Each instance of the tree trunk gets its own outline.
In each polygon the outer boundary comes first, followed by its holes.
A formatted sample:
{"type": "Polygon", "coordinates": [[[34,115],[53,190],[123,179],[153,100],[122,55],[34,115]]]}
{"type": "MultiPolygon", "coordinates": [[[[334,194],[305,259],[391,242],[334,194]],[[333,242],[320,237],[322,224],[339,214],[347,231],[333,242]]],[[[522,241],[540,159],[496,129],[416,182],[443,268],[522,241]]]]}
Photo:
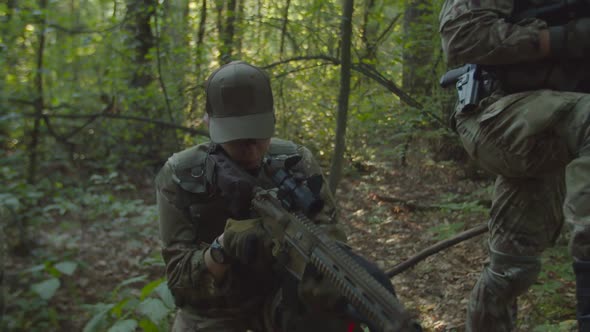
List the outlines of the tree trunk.
{"type": "Polygon", "coordinates": [[[367,60],[371,63],[372,61],[376,59],[376,46],[375,42],[371,38],[371,34],[369,26],[369,21],[370,14],[374,8],[375,2],[374,0],[366,0],[365,8],[364,9],[362,25],[361,30],[361,39],[364,45],[365,52],[364,53],[363,58],[367,60]]]}
{"type": "Polygon", "coordinates": [[[335,148],[330,169],[329,184],[330,190],[335,193],[339,182],[341,178],[343,157],[346,144],[345,139],[347,122],[348,104],[350,89],[351,67],[351,46],[352,24],[353,9],[354,5],[354,0],[343,0],[343,12],[341,24],[341,35],[342,39],[341,46],[341,60],[340,83],[340,89],[338,103],[337,125],[335,143],[335,148]]]}
{"type": "Polygon", "coordinates": [[[235,46],[234,37],[238,5],[238,0],[227,0],[227,2],[221,0],[216,1],[217,16],[217,28],[218,30],[220,43],[219,48],[219,61],[222,65],[233,60],[234,46],[235,46]]]}
{"type": "Polygon", "coordinates": [[[285,6],[283,14],[280,42],[279,53],[279,59],[282,59],[284,54],[285,43],[285,39],[287,34],[288,20],[289,12],[291,1],[287,0],[285,6]]]}
{"type": "Polygon", "coordinates": [[[408,0],[404,16],[403,28],[404,32],[405,44],[403,55],[403,88],[411,94],[418,95],[423,95],[428,89],[431,83],[429,66],[432,62],[433,44],[431,41],[432,33],[431,28],[432,24],[428,24],[432,14],[432,7],[431,0],[408,0]]]}
{"type": "MultiPolygon", "coordinates": [[[[201,83],[205,79],[201,69],[205,58],[206,51],[204,45],[204,40],[206,28],[207,16],[208,13],[207,0],[202,0],[201,5],[200,16],[195,49],[196,54],[195,65],[196,81],[201,83]]],[[[198,113],[198,105],[199,107],[198,98],[199,94],[197,90],[191,92],[192,94],[190,110],[191,115],[198,113]]]]}
{"type": "Polygon", "coordinates": [[[134,49],[133,60],[136,67],[130,81],[131,87],[140,88],[148,86],[154,79],[152,73],[151,66],[151,61],[148,54],[155,44],[155,38],[151,28],[150,22],[155,12],[157,4],[157,0],[127,0],[127,11],[125,28],[133,39],[134,49]]]}
{"type": "Polygon", "coordinates": [[[34,103],[35,115],[33,127],[31,135],[31,141],[28,149],[29,153],[29,163],[27,179],[28,183],[33,184],[36,180],[38,157],[39,151],[38,146],[40,137],[40,130],[44,107],[43,84],[44,57],[46,36],[45,37],[46,19],[45,13],[47,6],[47,0],[40,0],[39,5],[43,14],[38,31],[39,35],[36,70],[34,83],[37,96],[34,103]]]}
{"type": "Polygon", "coordinates": [[[245,0],[238,0],[236,12],[236,19],[235,27],[237,28],[233,38],[235,42],[234,41],[235,47],[235,53],[237,58],[240,59],[242,58],[242,47],[243,33],[247,29],[243,28],[245,13],[245,0]]]}

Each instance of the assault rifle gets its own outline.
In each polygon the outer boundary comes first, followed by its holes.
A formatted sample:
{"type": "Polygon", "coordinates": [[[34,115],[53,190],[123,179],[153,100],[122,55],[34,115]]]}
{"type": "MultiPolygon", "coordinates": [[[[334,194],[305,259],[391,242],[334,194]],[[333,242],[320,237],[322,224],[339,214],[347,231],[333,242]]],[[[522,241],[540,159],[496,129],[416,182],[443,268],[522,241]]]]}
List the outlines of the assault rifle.
{"type": "MultiPolygon", "coordinates": [[[[441,78],[439,83],[441,87],[445,88],[455,84],[458,94],[458,112],[468,112],[473,110],[479,103],[486,76],[485,68],[477,64],[467,64],[461,67],[453,69],[445,73],[441,78]]],[[[590,16],[590,0],[561,0],[561,1],[543,6],[536,6],[532,8],[523,10],[519,10],[515,7],[515,13],[507,20],[514,23],[527,18],[538,18],[547,22],[550,26],[564,24],[573,19],[577,18],[590,16]]],[[[514,4],[519,5],[518,0],[514,4]]]]}
{"type": "Polygon", "coordinates": [[[215,163],[217,186],[230,202],[246,199],[251,209],[248,216],[245,204],[240,203],[230,204],[232,212],[244,217],[251,217],[253,212],[263,220],[263,226],[275,244],[272,251],[277,263],[300,282],[308,265],[313,266],[323,277],[328,279],[339,293],[377,332],[415,332],[421,330],[394,295],[389,291],[361,266],[321,229],[309,220],[323,208],[323,202],[319,197],[321,175],[307,179],[302,179],[289,170],[299,161],[301,157],[292,157],[285,160],[266,159],[262,168],[272,179],[271,183],[262,183],[233,162],[222,150],[209,155],[210,160],[215,163]]]}

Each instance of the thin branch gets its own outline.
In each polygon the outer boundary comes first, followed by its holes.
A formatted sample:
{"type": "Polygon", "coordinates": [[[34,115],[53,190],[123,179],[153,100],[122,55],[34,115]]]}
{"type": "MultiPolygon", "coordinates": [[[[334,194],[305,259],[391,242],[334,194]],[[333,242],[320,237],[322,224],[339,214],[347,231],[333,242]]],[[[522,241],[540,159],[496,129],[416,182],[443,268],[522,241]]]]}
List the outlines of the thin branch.
{"type": "MultiPolygon", "coordinates": [[[[384,76],[372,66],[364,63],[353,63],[352,69],[372,79],[389,90],[391,92],[399,97],[401,101],[412,107],[417,108],[431,117],[440,124],[446,127],[447,125],[440,117],[424,109],[423,105],[414,99],[407,93],[400,88],[391,80],[384,76]]],[[[272,63],[262,68],[267,69],[292,62],[301,61],[322,60],[327,61],[335,65],[340,65],[339,59],[326,55],[315,55],[311,56],[297,56],[272,63]]]]}
{"type": "Polygon", "coordinates": [[[429,116],[437,122],[444,127],[448,127],[447,123],[440,118],[440,117],[433,113],[424,109],[423,105],[414,99],[408,94],[400,88],[391,80],[385,77],[372,66],[367,64],[361,63],[353,66],[353,69],[358,71],[373,79],[379,83],[390,91],[396,95],[405,103],[410,106],[420,110],[424,113],[429,116]]]}
{"type": "Polygon", "coordinates": [[[7,101],[13,103],[18,104],[31,106],[35,106],[35,102],[30,100],[21,99],[17,98],[8,98],[7,101]]]}
{"type": "MultiPolygon", "coordinates": [[[[173,123],[147,118],[110,113],[114,107],[115,100],[114,96],[110,103],[100,112],[91,114],[50,114],[44,113],[40,116],[46,119],[53,118],[80,119],[88,119],[90,120],[83,125],[75,129],[67,135],[57,136],[66,140],[70,138],[92,122],[99,118],[107,118],[143,122],[156,124],[162,127],[180,130],[192,134],[204,136],[209,136],[208,131],[186,127],[173,123]]],[[[15,103],[27,105],[31,106],[35,106],[35,102],[21,99],[9,98],[8,101],[15,103]]],[[[60,108],[75,108],[74,106],[63,103],[56,106],[44,106],[44,109],[50,110],[60,108]]],[[[36,117],[37,115],[33,113],[22,113],[21,116],[30,117],[36,117]]]]}
{"type": "Polygon", "coordinates": [[[401,17],[401,13],[394,17],[393,19],[388,26],[380,35],[375,41],[376,44],[380,42],[380,40],[381,40],[386,37],[387,34],[392,30],[394,26],[397,22],[400,17],[401,17]]]}
{"type": "Polygon", "coordinates": [[[336,58],[331,56],[325,55],[315,55],[311,56],[297,56],[279,61],[270,64],[262,67],[263,69],[267,69],[275,67],[280,65],[298,61],[320,60],[324,60],[329,62],[335,65],[339,65],[340,63],[339,59],[336,58]]]}
{"type": "MultiPolygon", "coordinates": [[[[209,135],[208,131],[186,127],[172,123],[167,122],[160,120],[153,119],[141,117],[124,115],[107,113],[95,113],[93,114],[49,114],[43,115],[49,118],[79,119],[107,118],[123,120],[127,120],[148,123],[155,124],[162,127],[180,130],[191,134],[205,136],[209,135]]],[[[24,113],[21,115],[28,117],[33,117],[36,115],[32,113],[24,113]]]]}
{"type": "Polygon", "coordinates": [[[155,28],[157,34],[156,37],[156,59],[158,75],[158,80],[162,89],[163,94],[165,99],[166,108],[170,119],[173,123],[176,122],[172,113],[169,98],[164,80],[163,80],[161,64],[161,52],[160,47],[161,35],[159,29],[158,13],[157,12],[154,14],[155,28]]]}
{"type": "Polygon", "coordinates": [[[391,278],[400,273],[412,267],[421,261],[432,255],[463,241],[467,240],[479,235],[486,233],[488,229],[487,223],[484,223],[463,232],[449,239],[437,242],[437,243],[421,251],[403,262],[398,264],[386,272],[387,276],[391,278]]]}
{"type": "Polygon", "coordinates": [[[395,84],[393,81],[388,79],[379,72],[372,66],[362,63],[358,63],[353,66],[355,70],[362,73],[366,76],[371,78],[379,83],[390,91],[395,94],[405,103],[412,107],[419,109],[423,109],[423,106],[395,84]]]}
{"type": "Polygon", "coordinates": [[[286,76],[293,73],[304,71],[320,67],[329,65],[331,64],[323,63],[319,63],[321,64],[317,64],[309,66],[303,66],[287,71],[281,73],[276,75],[277,76],[273,76],[278,79],[286,76]]]}

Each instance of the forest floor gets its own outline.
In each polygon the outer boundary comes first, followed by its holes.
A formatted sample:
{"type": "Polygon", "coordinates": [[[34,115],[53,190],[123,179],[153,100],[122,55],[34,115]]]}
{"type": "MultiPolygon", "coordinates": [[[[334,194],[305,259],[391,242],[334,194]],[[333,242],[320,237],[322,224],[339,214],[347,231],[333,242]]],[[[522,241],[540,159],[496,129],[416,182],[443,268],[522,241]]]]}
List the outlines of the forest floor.
{"type": "MultiPolygon", "coordinates": [[[[493,186],[493,178],[474,167],[452,161],[433,161],[427,149],[418,149],[409,154],[406,166],[402,167],[399,161],[383,160],[364,165],[364,171],[348,177],[341,183],[337,196],[340,202],[342,219],[348,230],[350,244],[387,271],[426,248],[466,230],[476,227],[487,221],[493,186]]],[[[487,232],[441,251],[394,276],[392,280],[401,302],[414,313],[426,331],[463,331],[467,304],[471,290],[478,278],[487,257],[487,232]]],[[[567,256],[567,239],[560,238],[555,248],[549,250],[543,255],[544,269],[537,283],[530,291],[519,298],[518,322],[515,331],[527,332],[532,331],[538,332],[575,331],[575,284],[569,270],[570,262],[567,256]]]]}
{"type": "MultiPolygon", "coordinates": [[[[488,209],[480,203],[489,201],[492,182],[490,178],[475,180],[467,178],[465,170],[453,162],[433,162],[424,151],[415,150],[405,167],[400,166],[399,160],[385,160],[365,162],[346,174],[337,193],[341,219],[348,231],[351,246],[386,270],[405,260],[428,246],[485,222],[488,209]]],[[[62,275],[60,289],[49,303],[62,331],[80,331],[90,318],[86,305],[114,301],[131,283],[130,278],[140,276],[135,282],[154,280],[163,277],[163,267],[160,260],[157,222],[151,185],[148,180],[140,189],[127,194],[131,200],[143,200],[147,208],[138,216],[123,213],[113,220],[98,222],[86,215],[68,215],[76,226],[47,227],[38,241],[36,259],[29,259],[10,256],[7,263],[7,271],[23,271],[40,264],[38,257],[45,257],[45,262],[65,259],[80,262],[78,270],[72,276],[62,275]]],[[[485,234],[463,242],[431,256],[397,275],[392,280],[402,303],[414,313],[426,331],[464,331],[465,310],[469,294],[486,259],[485,234]]],[[[574,318],[574,292],[573,280],[566,278],[558,270],[570,265],[563,253],[563,242],[556,250],[549,253],[547,259],[559,262],[549,268],[535,287],[520,300],[518,331],[569,331],[574,318]],[[556,327],[558,322],[568,321],[567,327],[556,327]]],[[[7,279],[10,286],[8,300],[19,298],[19,287],[24,289],[28,279],[9,273],[7,279]]],[[[15,320],[19,314],[9,302],[7,314],[15,320]]],[[[26,331],[41,330],[31,325],[26,331]]]]}

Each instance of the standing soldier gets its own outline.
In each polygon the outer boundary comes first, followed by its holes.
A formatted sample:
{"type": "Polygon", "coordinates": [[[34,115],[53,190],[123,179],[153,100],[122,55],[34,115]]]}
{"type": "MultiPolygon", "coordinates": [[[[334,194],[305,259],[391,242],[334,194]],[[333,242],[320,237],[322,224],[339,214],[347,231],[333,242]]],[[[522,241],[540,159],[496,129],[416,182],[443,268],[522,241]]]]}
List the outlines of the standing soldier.
{"type": "Polygon", "coordinates": [[[440,14],[440,27],[443,49],[450,67],[472,64],[458,82],[460,98],[453,119],[465,149],[483,168],[497,175],[489,224],[489,260],[472,292],[467,311],[466,330],[474,332],[509,331],[514,328],[516,313],[516,299],[535,282],[541,267],[540,256],[545,249],[553,244],[565,220],[573,229],[570,244],[577,289],[577,315],[580,331],[590,331],[590,94],[590,9],[584,1],[528,0],[446,0],[440,14]]]}

